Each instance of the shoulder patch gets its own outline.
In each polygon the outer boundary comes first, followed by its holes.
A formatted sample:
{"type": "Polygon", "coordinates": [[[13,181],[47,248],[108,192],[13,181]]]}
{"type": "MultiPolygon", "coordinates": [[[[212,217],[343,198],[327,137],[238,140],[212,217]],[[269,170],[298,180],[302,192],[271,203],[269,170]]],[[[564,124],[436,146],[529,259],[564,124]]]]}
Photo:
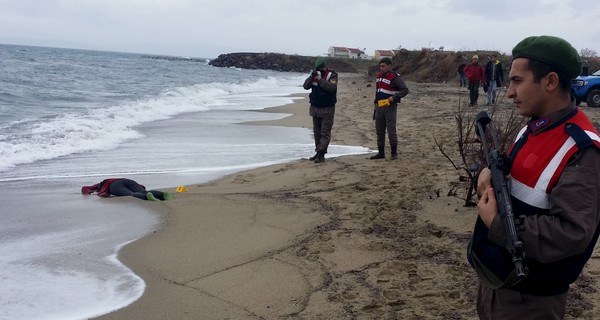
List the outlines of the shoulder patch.
{"type": "Polygon", "coordinates": [[[531,130],[534,134],[538,131],[544,128],[550,124],[550,120],[547,118],[542,118],[531,122],[530,124],[530,128],[531,130]]]}

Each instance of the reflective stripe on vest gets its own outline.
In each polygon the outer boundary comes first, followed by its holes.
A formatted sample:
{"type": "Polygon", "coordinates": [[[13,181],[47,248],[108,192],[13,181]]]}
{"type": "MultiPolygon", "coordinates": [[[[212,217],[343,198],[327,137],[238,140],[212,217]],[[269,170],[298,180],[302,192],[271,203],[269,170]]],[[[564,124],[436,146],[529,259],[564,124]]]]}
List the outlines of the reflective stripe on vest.
{"type": "MultiPolygon", "coordinates": [[[[584,131],[596,144],[600,146],[600,138],[590,122],[580,110],[574,117],[561,125],[537,136],[529,134],[527,148],[522,149],[514,160],[517,166],[513,166],[509,183],[511,195],[523,202],[536,208],[545,209],[550,209],[549,194],[556,184],[569,159],[578,149],[576,141],[565,132],[565,124],[574,123],[580,126],[584,131]],[[553,141],[557,143],[548,142],[553,141]]],[[[517,142],[526,131],[521,129],[517,137],[517,142]]]]}
{"type": "Polygon", "coordinates": [[[376,84],[376,88],[377,88],[376,92],[380,92],[386,94],[390,96],[397,94],[399,90],[393,86],[391,84],[393,80],[397,77],[397,74],[393,72],[388,72],[384,77],[381,73],[377,75],[376,84]]]}

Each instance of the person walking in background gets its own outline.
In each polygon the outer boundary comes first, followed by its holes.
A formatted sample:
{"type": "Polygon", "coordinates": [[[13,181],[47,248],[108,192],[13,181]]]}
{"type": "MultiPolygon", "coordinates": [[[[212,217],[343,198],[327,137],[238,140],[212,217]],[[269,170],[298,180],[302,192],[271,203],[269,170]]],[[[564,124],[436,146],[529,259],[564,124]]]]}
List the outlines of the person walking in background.
{"type": "Polygon", "coordinates": [[[334,121],[335,107],[337,100],[337,89],[338,75],[334,70],[327,67],[325,58],[319,57],[315,61],[314,69],[304,83],[302,87],[306,90],[311,90],[309,97],[310,104],[309,113],[313,121],[313,130],[316,154],[308,159],[318,164],[324,162],[328,147],[331,140],[331,133],[334,121]]]}
{"type": "Polygon", "coordinates": [[[486,105],[495,104],[497,95],[497,89],[501,87],[504,79],[503,74],[503,70],[502,63],[497,58],[496,54],[492,54],[491,56],[488,56],[489,60],[486,64],[485,69],[485,78],[487,82],[488,87],[487,96],[487,101],[486,105]]]}
{"type": "Polygon", "coordinates": [[[470,63],[465,67],[464,72],[468,80],[468,86],[470,102],[470,106],[476,106],[479,94],[479,88],[485,81],[485,74],[483,66],[479,62],[478,55],[473,55],[470,63]]]}
{"type": "Polygon", "coordinates": [[[397,111],[397,107],[403,97],[409,93],[408,87],[397,72],[392,71],[392,61],[390,57],[385,57],[380,60],[379,65],[380,71],[377,75],[376,84],[376,91],[374,103],[375,110],[374,115],[377,139],[378,153],[369,159],[385,159],[385,135],[387,130],[391,151],[391,160],[397,159],[397,149],[398,141],[396,129],[397,111]]]}
{"type": "Polygon", "coordinates": [[[146,190],[145,186],[142,185],[133,180],[124,178],[113,178],[109,179],[106,179],[96,184],[89,186],[83,186],[81,190],[82,193],[87,195],[96,192],[98,196],[102,197],[119,196],[132,196],[144,200],[150,200],[154,201],[165,200],[170,200],[174,197],[169,193],[156,190],[146,190]]]}
{"type": "Polygon", "coordinates": [[[467,79],[464,72],[466,65],[462,60],[459,65],[457,70],[459,78],[459,87],[467,87],[467,79]]]}
{"type": "Polygon", "coordinates": [[[520,41],[512,50],[513,59],[507,96],[513,100],[519,114],[529,118],[527,125],[520,131],[514,144],[509,151],[510,172],[506,176],[515,217],[521,217],[517,223],[517,236],[522,243],[525,254],[524,263],[528,271],[526,277],[516,282],[510,253],[506,248],[506,233],[498,210],[495,192],[491,184],[490,172],[487,168],[480,172],[477,184],[477,192],[480,196],[478,206],[478,216],[468,250],[468,260],[477,272],[479,279],[477,310],[480,319],[564,319],[569,286],[577,279],[592,254],[600,232],[600,139],[597,130],[589,119],[576,105],[570,94],[570,81],[579,75],[581,68],[581,59],[577,51],[565,40],[551,36],[532,36],[520,41]]]}

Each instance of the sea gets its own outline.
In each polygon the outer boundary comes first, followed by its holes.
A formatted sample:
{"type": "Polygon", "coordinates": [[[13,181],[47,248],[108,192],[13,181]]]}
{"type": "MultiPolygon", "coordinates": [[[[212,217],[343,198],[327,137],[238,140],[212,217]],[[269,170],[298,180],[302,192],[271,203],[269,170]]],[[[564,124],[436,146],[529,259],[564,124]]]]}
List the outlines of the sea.
{"type": "MultiPolygon", "coordinates": [[[[260,112],[266,108],[292,103],[304,91],[301,86],[307,74],[211,67],[205,58],[159,56],[155,55],[10,45],[0,45],[0,319],[88,319],[122,308],[138,299],[145,290],[145,281],[118,260],[118,249],[160,227],[161,217],[146,207],[80,193],[82,186],[95,184],[106,178],[122,177],[133,179],[151,189],[171,188],[207,182],[232,173],[268,165],[298,160],[315,153],[310,123],[304,128],[242,124],[247,121],[276,120],[290,115],[260,112]]],[[[328,153],[329,157],[369,152],[364,147],[335,145],[335,140],[328,153]]]]}

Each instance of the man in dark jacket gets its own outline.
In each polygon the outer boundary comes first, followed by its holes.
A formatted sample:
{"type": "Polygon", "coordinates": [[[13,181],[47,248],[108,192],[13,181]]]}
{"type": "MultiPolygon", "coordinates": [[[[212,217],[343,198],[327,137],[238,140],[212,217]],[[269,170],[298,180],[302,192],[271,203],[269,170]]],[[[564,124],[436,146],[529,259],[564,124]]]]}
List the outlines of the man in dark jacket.
{"type": "Polygon", "coordinates": [[[390,57],[385,57],[380,60],[379,66],[380,70],[377,76],[376,83],[376,92],[374,102],[374,106],[375,110],[374,117],[376,128],[378,153],[369,159],[385,159],[385,135],[387,130],[391,151],[391,160],[397,159],[397,149],[398,141],[396,128],[397,112],[397,108],[402,98],[408,94],[409,90],[399,74],[392,70],[392,61],[390,57]]]}
{"type": "Polygon", "coordinates": [[[459,87],[467,87],[467,79],[464,72],[464,68],[466,67],[466,63],[465,63],[461,61],[461,62],[458,66],[457,70],[459,78],[459,87]]]}
{"type": "Polygon", "coordinates": [[[522,280],[517,281],[511,256],[506,247],[507,237],[502,219],[498,213],[497,201],[487,167],[480,173],[476,189],[480,196],[477,220],[468,251],[468,258],[480,278],[477,311],[480,319],[564,319],[569,287],[579,276],[592,253],[600,232],[600,136],[587,116],[576,106],[570,94],[570,83],[581,71],[581,60],[579,54],[567,41],[553,36],[536,36],[526,38],[514,47],[507,96],[513,100],[519,114],[530,118],[527,126],[522,129],[509,152],[511,166],[507,182],[515,218],[523,216],[517,225],[517,236],[522,243],[525,254],[524,263],[528,271],[522,280]]]}
{"type": "Polygon", "coordinates": [[[489,58],[489,60],[486,64],[485,69],[485,77],[488,89],[487,94],[487,105],[494,104],[496,103],[497,89],[502,87],[502,83],[504,79],[503,74],[503,69],[501,61],[497,59],[496,54],[492,54],[489,58]]]}
{"type": "Polygon", "coordinates": [[[314,69],[304,83],[303,88],[312,92],[309,94],[310,106],[309,113],[313,121],[313,133],[314,137],[316,154],[308,159],[318,164],[324,162],[328,147],[331,140],[331,133],[334,121],[335,107],[336,102],[338,74],[333,70],[327,67],[325,59],[321,57],[316,59],[314,69]]]}

